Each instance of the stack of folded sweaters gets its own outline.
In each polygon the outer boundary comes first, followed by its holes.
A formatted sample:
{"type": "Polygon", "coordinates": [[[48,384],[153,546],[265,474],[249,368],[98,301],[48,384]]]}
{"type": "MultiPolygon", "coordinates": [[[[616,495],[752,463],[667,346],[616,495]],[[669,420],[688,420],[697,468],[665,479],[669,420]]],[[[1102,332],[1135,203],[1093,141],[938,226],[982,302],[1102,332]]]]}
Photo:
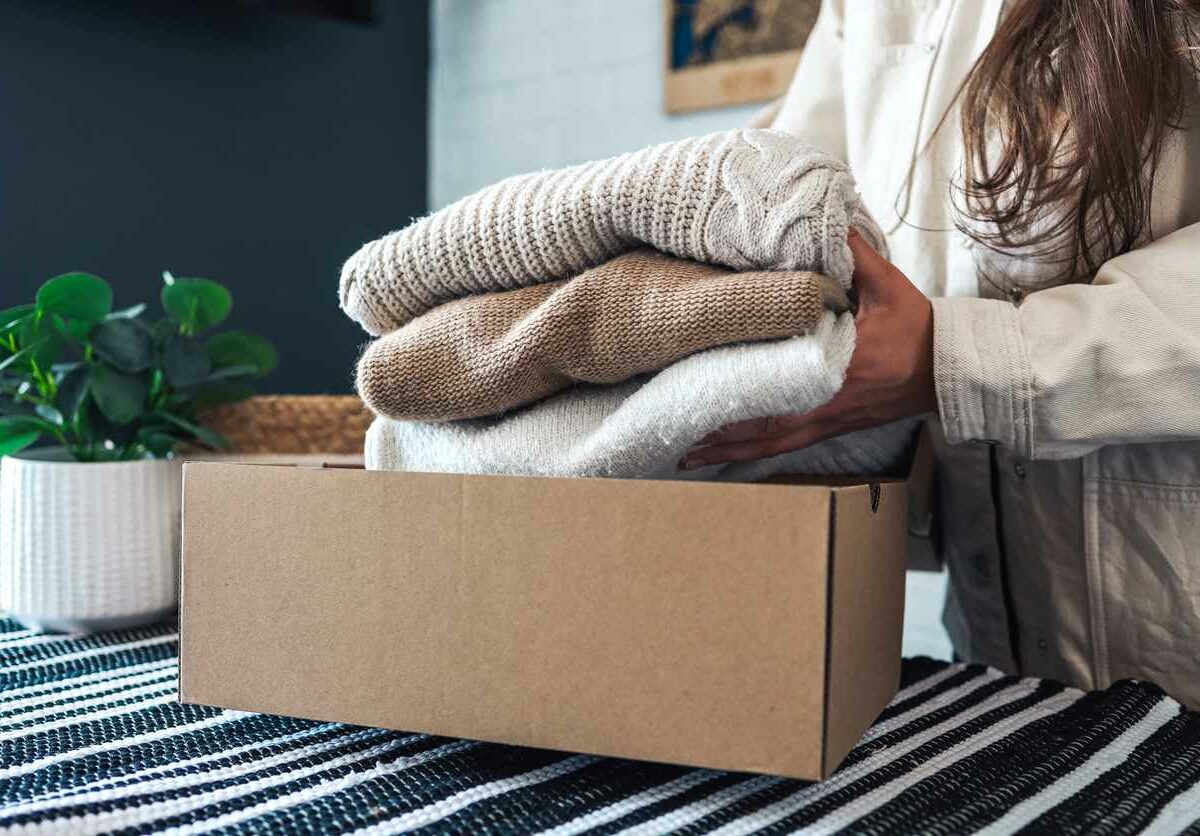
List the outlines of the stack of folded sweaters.
{"type": "Polygon", "coordinates": [[[366,459],[372,469],[513,474],[754,480],[781,473],[885,473],[898,469],[914,435],[911,421],[857,433],[767,460],[680,472],[677,462],[696,441],[727,423],[752,418],[805,412],[829,400],[842,384],[856,336],[847,298],[853,265],[846,237],[852,225],[878,250],[886,250],[881,232],[862,207],[846,165],[779,131],[742,130],[668,143],[599,162],[510,178],[361,248],[343,267],[339,295],[343,310],[376,337],[357,365],[360,396],[378,415],[367,436],[366,459]]]}

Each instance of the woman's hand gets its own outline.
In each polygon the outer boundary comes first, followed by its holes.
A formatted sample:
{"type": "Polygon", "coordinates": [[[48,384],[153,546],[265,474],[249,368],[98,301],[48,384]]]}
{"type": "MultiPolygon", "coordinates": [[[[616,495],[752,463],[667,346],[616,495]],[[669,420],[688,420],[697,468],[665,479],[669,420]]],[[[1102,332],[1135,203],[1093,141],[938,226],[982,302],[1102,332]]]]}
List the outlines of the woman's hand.
{"type": "Polygon", "coordinates": [[[688,469],[719,463],[763,458],[793,451],[831,437],[935,410],[937,406],[933,375],[933,318],[931,302],[893,265],[878,254],[853,230],[848,240],[856,263],[853,279],[859,305],[856,316],[857,340],[843,386],[829,402],[804,414],[756,419],[729,425],[706,437],[684,457],[679,466],[688,469]]]}

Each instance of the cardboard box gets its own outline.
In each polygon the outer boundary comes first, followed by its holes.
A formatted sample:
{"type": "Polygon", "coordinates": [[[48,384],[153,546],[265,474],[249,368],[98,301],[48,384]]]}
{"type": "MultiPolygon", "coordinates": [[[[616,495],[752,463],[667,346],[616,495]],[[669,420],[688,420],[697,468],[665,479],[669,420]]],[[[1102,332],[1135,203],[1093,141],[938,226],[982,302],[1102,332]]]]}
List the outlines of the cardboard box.
{"type": "Polygon", "coordinates": [[[899,675],[905,570],[906,494],[905,484],[746,484],[468,476],[189,462],[185,467],[180,697],[185,702],[557,749],[812,779],[828,776],[896,691],[899,675]]]}

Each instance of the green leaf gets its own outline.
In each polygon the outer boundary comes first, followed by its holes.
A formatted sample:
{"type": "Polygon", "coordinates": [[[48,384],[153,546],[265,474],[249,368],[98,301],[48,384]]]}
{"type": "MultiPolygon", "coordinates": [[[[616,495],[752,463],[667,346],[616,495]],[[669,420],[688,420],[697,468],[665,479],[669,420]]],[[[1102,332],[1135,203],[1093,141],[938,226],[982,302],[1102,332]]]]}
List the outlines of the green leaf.
{"type": "Polygon", "coordinates": [[[210,428],[197,425],[178,416],[165,412],[160,415],[206,445],[215,448],[226,448],[229,443],[225,437],[210,428]]]}
{"type": "Polygon", "coordinates": [[[89,321],[75,319],[65,320],[57,314],[50,314],[50,321],[56,333],[65,338],[64,342],[84,343],[96,324],[89,321]]]}
{"type": "Polygon", "coordinates": [[[88,440],[94,443],[99,442],[111,441],[115,447],[122,447],[134,440],[136,432],[144,418],[140,417],[134,422],[127,424],[119,424],[108,418],[100,408],[95,397],[95,378],[93,377],[89,388],[93,392],[92,397],[86,399],[78,419],[88,427],[88,440]]]}
{"type": "Polygon", "coordinates": [[[202,383],[209,377],[211,366],[208,356],[202,344],[197,339],[172,335],[164,343],[162,356],[163,368],[167,381],[174,387],[185,387],[202,383]]]}
{"type": "Polygon", "coordinates": [[[4,427],[0,427],[0,456],[12,455],[24,449],[34,443],[41,437],[42,433],[37,430],[16,430],[6,431],[4,427]]]}
{"type": "Polygon", "coordinates": [[[255,374],[260,377],[272,371],[278,365],[278,353],[270,342],[256,334],[239,331],[229,331],[214,335],[207,340],[206,349],[213,366],[217,368],[242,365],[249,365],[255,368],[255,374]]]}
{"type": "Polygon", "coordinates": [[[28,365],[28,361],[41,349],[48,338],[42,338],[42,339],[24,347],[0,361],[0,372],[11,367],[17,368],[21,368],[28,365]]]}
{"type": "Polygon", "coordinates": [[[129,374],[102,364],[92,366],[90,388],[96,403],[103,415],[114,424],[121,425],[129,424],[142,414],[149,389],[149,382],[145,376],[129,374]]]}
{"type": "Polygon", "coordinates": [[[44,434],[53,434],[56,428],[51,424],[43,419],[32,415],[7,415],[0,418],[0,455],[9,455],[27,447],[36,441],[44,434]]]}
{"type": "MultiPolygon", "coordinates": [[[[11,369],[0,372],[0,391],[13,397],[13,404],[25,403],[22,401],[18,401],[16,397],[31,392],[36,393],[36,389],[28,379],[11,369]]],[[[0,400],[3,404],[9,402],[0,400]]]]}
{"type": "Polygon", "coordinates": [[[0,357],[10,356],[21,348],[21,335],[29,329],[36,316],[34,306],[20,306],[20,308],[13,308],[3,312],[3,318],[7,320],[0,324],[0,357]]]}
{"type": "Polygon", "coordinates": [[[236,382],[219,382],[206,384],[198,389],[191,398],[191,402],[195,409],[201,411],[221,404],[239,402],[253,396],[256,391],[250,384],[236,382]]]}
{"type": "Polygon", "coordinates": [[[253,365],[242,364],[227,366],[214,370],[207,379],[208,382],[215,382],[237,378],[252,377],[258,376],[258,368],[253,365]]]}
{"type": "Polygon", "coordinates": [[[172,320],[168,318],[163,318],[150,323],[150,330],[153,338],[156,343],[161,343],[173,336],[179,334],[179,326],[172,320]]]}
{"type": "Polygon", "coordinates": [[[73,423],[88,392],[91,369],[87,365],[82,363],[69,370],[59,379],[56,400],[56,405],[66,422],[73,423]]]}
{"type": "Polygon", "coordinates": [[[170,433],[163,427],[144,427],[137,432],[137,440],[153,455],[157,457],[164,457],[172,451],[180,439],[170,433]]]}
{"type": "Polygon", "coordinates": [[[108,314],[107,319],[134,319],[141,315],[146,308],[146,303],[140,303],[124,309],[118,310],[108,314]]]}
{"type": "Polygon", "coordinates": [[[56,313],[67,319],[78,319],[90,322],[99,322],[112,310],[113,292],[107,282],[96,276],[87,273],[73,272],[53,278],[42,285],[36,296],[37,305],[41,310],[56,313]]]}
{"type": "Polygon", "coordinates": [[[232,296],[224,286],[212,280],[199,278],[174,278],[172,282],[164,285],[161,296],[164,309],[180,326],[183,334],[194,335],[219,323],[227,317],[232,307],[232,296]]]}
{"type": "Polygon", "coordinates": [[[32,349],[26,358],[44,371],[50,369],[57,360],[68,339],[65,322],[59,314],[40,312],[26,319],[18,335],[18,344],[32,349]]]}
{"type": "Polygon", "coordinates": [[[35,405],[23,400],[11,399],[0,399],[0,415],[10,416],[14,415],[27,416],[32,416],[36,415],[36,410],[35,405]]]}
{"type": "Polygon", "coordinates": [[[96,325],[90,336],[90,342],[94,351],[100,358],[124,371],[131,372],[141,371],[149,367],[152,361],[153,344],[148,330],[138,323],[128,319],[109,319],[96,325]]]}
{"type": "Polygon", "coordinates": [[[63,425],[63,417],[59,410],[52,406],[45,404],[37,404],[35,410],[36,414],[45,420],[57,427],[63,425]]]}
{"type": "Polygon", "coordinates": [[[31,303],[10,308],[0,311],[0,329],[20,320],[34,311],[36,306],[31,303]]]}
{"type": "Polygon", "coordinates": [[[54,424],[35,414],[22,414],[18,415],[7,415],[0,418],[0,432],[16,429],[24,430],[35,429],[44,432],[54,432],[57,428],[54,424]]]}

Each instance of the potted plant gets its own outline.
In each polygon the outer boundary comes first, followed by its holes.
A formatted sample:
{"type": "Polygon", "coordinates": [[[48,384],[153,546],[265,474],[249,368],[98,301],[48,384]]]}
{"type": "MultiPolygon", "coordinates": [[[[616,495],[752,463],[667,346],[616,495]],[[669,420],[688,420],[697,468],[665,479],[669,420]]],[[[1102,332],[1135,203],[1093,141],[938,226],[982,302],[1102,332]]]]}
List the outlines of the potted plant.
{"type": "Polygon", "coordinates": [[[275,367],[278,354],[263,337],[237,330],[203,335],[226,318],[233,303],[228,289],[209,279],[165,277],[160,299],[165,316],[151,317],[144,305],[113,311],[113,290],[103,279],[86,273],[71,273],[48,280],[37,292],[35,302],[0,312],[0,559],[0,607],[31,627],[55,630],[107,630],[157,620],[176,605],[181,473],[173,452],[183,443],[222,448],[225,439],[200,423],[197,416],[208,406],[245,399],[254,393],[252,383],[275,367]]]}

